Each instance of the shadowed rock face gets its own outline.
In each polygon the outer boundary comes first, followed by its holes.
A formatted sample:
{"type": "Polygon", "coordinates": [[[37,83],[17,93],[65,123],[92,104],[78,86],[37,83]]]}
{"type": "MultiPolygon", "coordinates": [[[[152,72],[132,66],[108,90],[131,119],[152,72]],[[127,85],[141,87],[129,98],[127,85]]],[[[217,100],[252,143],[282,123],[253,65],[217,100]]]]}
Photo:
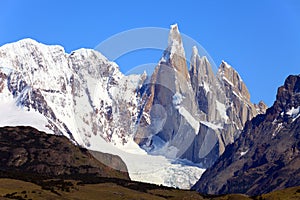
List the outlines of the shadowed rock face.
{"type": "Polygon", "coordinates": [[[289,187],[300,185],[300,172],[299,168],[300,164],[300,75],[296,76],[289,76],[286,80],[283,86],[278,89],[276,100],[271,108],[269,108],[265,114],[258,115],[246,124],[239,138],[232,144],[228,146],[223,154],[210,169],[207,170],[193,188],[200,192],[212,194],[241,193],[255,195],[289,187]]]}
{"type": "Polygon", "coordinates": [[[0,129],[0,169],[2,176],[5,172],[14,173],[39,174],[39,175],[52,178],[59,177],[67,177],[75,179],[79,177],[103,177],[129,179],[126,166],[120,158],[116,156],[99,152],[92,152],[92,154],[87,150],[74,145],[66,137],[46,134],[30,127],[5,127],[0,129]],[[99,160],[95,159],[93,156],[94,154],[99,160]],[[101,160],[105,161],[102,164],[101,160]],[[114,167],[115,169],[111,168],[110,166],[114,167]]]}

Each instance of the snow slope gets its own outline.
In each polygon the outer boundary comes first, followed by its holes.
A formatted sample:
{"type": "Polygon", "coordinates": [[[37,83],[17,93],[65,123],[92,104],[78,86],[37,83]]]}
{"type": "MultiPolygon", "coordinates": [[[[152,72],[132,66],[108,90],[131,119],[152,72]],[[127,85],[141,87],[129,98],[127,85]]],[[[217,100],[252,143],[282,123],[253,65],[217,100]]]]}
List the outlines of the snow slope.
{"type": "Polygon", "coordinates": [[[49,134],[53,134],[53,131],[48,128],[47,129],[48,121],[44,116],[39,113],[35,111],[28,111],[20,107],[17,107],[14,101],[9,101],[11,102],[1,102],[0,105],[1,114],[0,115],[0,127],[11,126],[30,126],[35,128],[41,131],[43,131],[49,134]]]}
{"type": "Polygon", "coordinates": [[[173,187],[178,187],[182,189],[190,189],[196,182],[201,176],[205,170],[200,168],[193,164],[184,160],[174,160],[168,159],[163,156],[148,155],[145,151],[140,148],[133,140],[129,141],[126,145],[115,146],[111,144],[106,142],[101,138],[97,137],[93,135],[91,139],[92,143],[89,149],[106,153],[108,153],[120,156],[127,166],[129,173],[131,179],[137,181],[145,182],[168,186],[173,187]]]}

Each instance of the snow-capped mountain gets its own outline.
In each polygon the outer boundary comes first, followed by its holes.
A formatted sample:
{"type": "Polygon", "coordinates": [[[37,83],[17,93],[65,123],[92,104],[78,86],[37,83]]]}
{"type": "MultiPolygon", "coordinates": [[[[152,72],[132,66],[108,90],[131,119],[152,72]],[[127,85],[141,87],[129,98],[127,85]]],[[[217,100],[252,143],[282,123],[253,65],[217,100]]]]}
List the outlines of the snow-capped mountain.
{"type": "Polygon", "coordinates": [[[25,39],[13,44],[5,45],[0,49],[0,61],[3,90],[1,93],[1,99],[6,100],[10,99],[16,101],[16,105],[24,108],[24,109],[37,111],[46,117],[49,123],[48,128],[56,134],[64,134],[76,143],[89,146],[89,139],[91,134],[96,133],[101,134],[104,139],[113,143],[118,143],[130,136],[124,133],[130,133],[130,130],[133,126],[137,116],[137,96],[135,91],[142,84],[144,75],[138,75],[124,76],[119,70],[118,66],[114,63],[109,61],[99,53],[93,50],[81,49],[73,52],[69,55],[65,53],[62,47],[56,46],[48,46],[41,44],[29,39],[25,39]],[[117,109],[114,107],[118,105],[117,109]]]}
{"type": "Polygon", "coordinates": [[[94,50],[86,49],[80,49],[67,54],[62,47],[45,45],[30,39],[26,39],[0,47],[0,125],[29,125],[52,134],[64,135],[77,144],[82,145],[90,149],[118,155],[126,162],[131,179],[183,188],[188,188],[199,179],[204,170],[198,166],[205,168],[211,166],[224,151],[226,145],[231,144],[239,134],[245,122],[259,113],[263,113],[266,108],[265,104],[253,105],[250,101],[250,96],[246,87],[238,73],[224,61],[215,75],[207,58],[199,55],[196,47],[193,48],[193,54],[190,61],[191,65],[189,70],[180,34],[177,25],[172,25],[170,31],[168,45],[152,75],[142,74],[125,76],[120,71],[116,63],[108,61],[102,54],[94,50]]]}

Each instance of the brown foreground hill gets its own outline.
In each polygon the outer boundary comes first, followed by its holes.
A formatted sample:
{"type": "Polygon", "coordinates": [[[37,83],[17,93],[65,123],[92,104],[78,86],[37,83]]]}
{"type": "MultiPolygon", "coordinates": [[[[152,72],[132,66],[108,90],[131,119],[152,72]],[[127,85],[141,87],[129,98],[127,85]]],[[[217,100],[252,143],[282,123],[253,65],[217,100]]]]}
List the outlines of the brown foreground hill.
{"type": "Polygon", "coordinates": [[[126,180],[108,179],[102,183],[88,184],[72,180],[52,180],[44,181],[42,186],[28,182],[12,179],[2,179],[0,181],[0,200],[16,199],[21,200],[45,200],[43,199],[52,200],[79,200],[83,199],[90,200],[122,200],[184,200],[182,199],[191,200],[295,200],[300,199],[300,187],[294,187],[258,196],[251,197],[244,195],[236,194],[209,196],[202,195],[194,191],[182,190],[143,183],[135,182],[126,180]]]}
{"type": "Polygon", "coordinates": [[[41,179],[56,178],[66,178],[85,181],[88,180],[101,177],[126,179],[129,180],[129,176],[127,172],[127,168],[125,164],[118,156],[96,152],[89,152],[88,150],[73,144],[70,140],[63,136],[52,135],[41,132],[31,127],[24,127],[6,127],[0,128],[0,177],[23,179],[21,180],[32,181],[41,179]],[[92,156],[94,155],[102,160],[103,160],[105,164],[92,156]]]}
{"type": "Polygon", "coordinates": [[[230,200],[247,200],[251,199],[258,200],[266,199],[270,200],[275,199],[300,199],[300,187],[296,188],[290,188],[285,190],[259,196],[251,197],[244,195],[236,194],[213,196],[202,195],[196,191],[182,190],[145,183],[130,181],[127,172],[115,170],[105,165],[96,159],[102,160],[106,163],[111,162],[111,166],[115,168],[126,170],[126,166],[119,157],[98,152],[91,153],[98,158],[95,159],[90,152],[73,144],[66,138],[62,136],[48,135],[33,128],[29,127],[5,127],[0,129],[0,191],[0,199],[36,200],[43,199],[77,199],[75,200],[86,199],[90,200],[97,199],[128,199],[161,200],[166,199],[170,200],[183,199],[230,200]]]}

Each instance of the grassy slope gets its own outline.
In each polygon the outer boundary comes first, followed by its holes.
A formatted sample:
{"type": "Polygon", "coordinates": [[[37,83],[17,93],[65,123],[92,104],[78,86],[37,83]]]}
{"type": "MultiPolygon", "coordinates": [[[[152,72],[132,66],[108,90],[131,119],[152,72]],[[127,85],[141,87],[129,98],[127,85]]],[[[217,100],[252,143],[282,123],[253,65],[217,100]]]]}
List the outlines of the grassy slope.
{"type": "Polygon", "coordinates": [[[295,187],[262,195],[257,197],[249,197],[242,195],[209,196],[202,196],[196,192],[192,191],[180,190],[135,182],[123,181],[119,182],[113,181],[104,183],[90,184],[83,184],[77,181],[69,180],[71,181],[52,180],[48,180],[43,183],[42,186],[27,182],[18,180],[1,178],[0,181],[0,200],[3,199],[46,199],[89,199],[87,200],[100,199],[104,200],[113,199],[117,200],[120,199],[132,199],[155,200],[161,200],[165,199],[172,200],[190,199],[223,200],[248,200],[252,199],[259,200],[285,200],[300,199],[300,187],[295,187]]]}

